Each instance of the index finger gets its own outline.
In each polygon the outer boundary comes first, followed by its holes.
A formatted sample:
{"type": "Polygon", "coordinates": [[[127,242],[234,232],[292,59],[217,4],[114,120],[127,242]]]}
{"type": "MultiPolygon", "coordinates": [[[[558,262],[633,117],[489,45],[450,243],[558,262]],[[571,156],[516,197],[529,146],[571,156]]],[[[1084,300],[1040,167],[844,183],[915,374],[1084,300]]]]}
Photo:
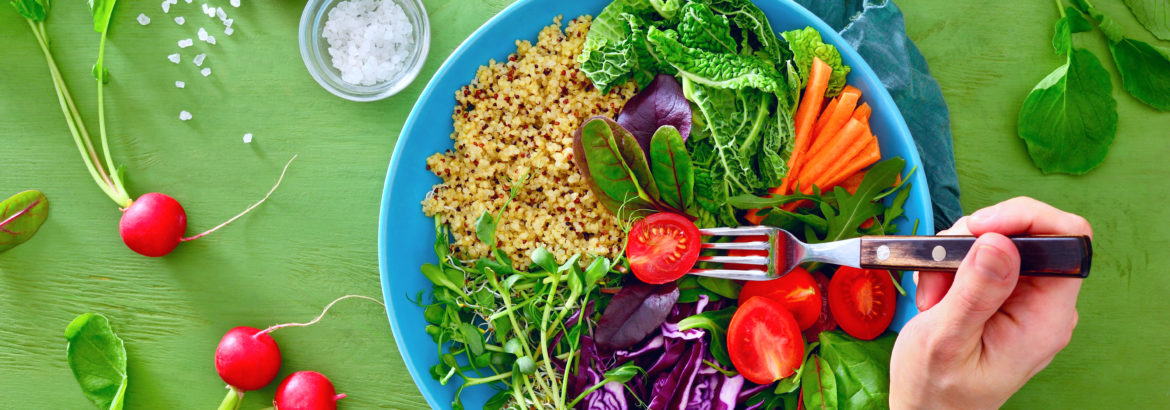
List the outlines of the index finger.
{"type": "Polygon", "coordinates": [[[1063,211],[1040,201],[1026,197],[1017,197],[975,212],[967,221],[967,226],[971,233],[977,236],[990,232],[994,232],[1006,235],[1022,234],[1053,235],[1085,235],[1092,238],[1092,227],[1083,217],[1063,211]]]}

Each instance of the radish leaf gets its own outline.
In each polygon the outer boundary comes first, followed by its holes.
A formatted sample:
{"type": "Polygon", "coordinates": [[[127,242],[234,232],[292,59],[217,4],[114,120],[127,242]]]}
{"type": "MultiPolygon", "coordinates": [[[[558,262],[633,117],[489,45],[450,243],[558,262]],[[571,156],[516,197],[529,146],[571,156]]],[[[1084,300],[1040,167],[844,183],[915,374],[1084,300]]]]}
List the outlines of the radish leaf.
{"type": "Polygon", "coordinates": [[[1072,2],[1077,8],[1095,19],[1101,32],[1106,36],[1111,54],[1121,77],[1124,88],[1137,99],[1158,110],[1170,112],[1170,49],[1156,46],[1126,36],[1123,28],[1110,18],[1082,0],[1072,2]]]}
{"type": "Polygon", "coordinates": [[[48,5],[45,0],[12,0],[11,3],[13,7],[17,10],[20,15],[31,21],[42,21],[47,17],[48,5]]]}
{"type": "Polygon", "coordinates": [[[1170,40],[1170,0],[1124,0],[1125,4],[1129,7],[1133,14],[1142,25],[1159,39],[1164,40],[1170,40]]]}
{"type": "Polygon", "coordinates": [[[1038,83],[1025,100],[1021,109],[1018,122],[1018,134],[1025,142],[1034,164],[1046,173],[1084,174],[1099,165],[1104,159],[1116,133],[1118,116],[1109,75],[1100,62],[1091,52],[1080,48],[1073,48],[1066,62],[1038,83]]]}
{"type": "Polygon", "coordinates": [[[104,33],[108,30],[109,24],[116,2],[116,0],[86,0],[93,16],[95,32],[104,33]]]}
{"type": "Polygon", "coordinates": [[[48,217],[49,205],[47,197],[39,191],[29,190],[17,194],[0,203],[0,252],[3,252],[28,240],[33,236],[48,217]]]}
{"type": "Polygon", "coordinates": [[[67,361],[84,395],[99,409],[121,410],[128,380],[126,368],[127,359],[123,341],[112,330],[107,319],[100,314],[86,313],[79,316],[70,323],[65,332],[67,343],[67,361]]]}

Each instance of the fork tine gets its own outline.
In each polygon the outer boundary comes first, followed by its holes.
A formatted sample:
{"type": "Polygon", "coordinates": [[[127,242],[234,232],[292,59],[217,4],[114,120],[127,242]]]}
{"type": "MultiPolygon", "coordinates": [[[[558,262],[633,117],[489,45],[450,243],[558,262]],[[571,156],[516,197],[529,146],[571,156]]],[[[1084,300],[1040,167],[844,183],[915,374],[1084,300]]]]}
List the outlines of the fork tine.
{"type": "Polygon", "coordinates": [[[764,242],[726,242],[722,243],[703,243],[701,246],[702,249],[729,250],[762,250],[766,251],[770,249],[769,243],[764,242]]]}
{"type": "Polygon", "coordinates": [[[688,274],[726,279],[753,281],[762,281],[776,278],[761,270],[736,270],[714,269],[692,269],[688,274]]]}
{"type": "Polygon", "coordinates": [[[766,256],[711,256],[705,255],[699,257],[698,261],[704,262],[742,264],[759,265],[767,265],[770,259],[766,256]]]}
{"type": "Polygon", "coordinates": [[[709,236],[743,236],[766,235],[775,232],[777,228],[765,226],[748,226],[746,227],[728,228],[724,227],[716,228],[707,228],[699,230],[701,234],[709,236]]]}

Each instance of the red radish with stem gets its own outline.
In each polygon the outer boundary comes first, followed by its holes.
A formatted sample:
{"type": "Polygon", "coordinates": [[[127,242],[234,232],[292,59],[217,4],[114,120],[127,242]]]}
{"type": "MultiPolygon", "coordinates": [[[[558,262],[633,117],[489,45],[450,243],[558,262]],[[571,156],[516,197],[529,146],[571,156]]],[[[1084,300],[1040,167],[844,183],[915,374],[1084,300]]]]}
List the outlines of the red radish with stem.
{"type": "MultiPolygon", "coordinates": [[[[230,390],[219,409],[232,409],[237,408],[244,392],[262,388],[275,379],[281,365],[281,356],[278,346],[269,334],[274,331],[286,327],[306,327],[318,323],[336,303],[346,299],[357,298],[369,300],[384,306],[382,302],[374,298],[361,295],[345,295],[330,302],[317,317],[307,323],[289,323],[273,325],[263,330],[244,326],[233,328],[224,335],[216,349],[215,358],[215,366],[218,374],[228,385],[230,390]]],[[[305,407],[314,409],[324,407],[305,407]]],[[[331,393],[332,385],[328,383],[331,393]]]]}
{"type": "Polygon", "coordinates": [[[337,406],[336,402],[347,396],[343,394],[337,394],[333,385],[328,378],[319,373],[311,371],[299,371],[290,375],[279,384],[273,403],[277,410],[335,410],[337,406]]]}

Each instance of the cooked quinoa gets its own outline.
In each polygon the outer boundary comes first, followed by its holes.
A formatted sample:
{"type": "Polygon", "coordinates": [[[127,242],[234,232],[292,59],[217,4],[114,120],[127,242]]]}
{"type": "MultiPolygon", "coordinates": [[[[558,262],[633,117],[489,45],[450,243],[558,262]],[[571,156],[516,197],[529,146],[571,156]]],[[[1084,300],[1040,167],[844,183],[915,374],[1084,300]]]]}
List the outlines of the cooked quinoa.
{"type": "Polygon", "coordinates": [[[434,188],[422,204],[425,215],[441,214],[443,222],[450,226],[456,254],[463,259],[488,256],[489,247],[475,237],[475,221],[485,210],[496,214],[508,197],[511,184],[530,178],[503,214],[496,231],[497,245],[512,258],[517,267],[527,266],[531,252],[541,246],[547,247],[561,262],[576,253],[613,257],[619,252],[623,235],[616,218],[596,200],[574,165],[572,145],[573,135],[583,119],[597,114],[615,118],[622,105],[637,91],[631,82],[602,96],[579,69],[575,59],[581,50],[592,19],[589,15],[573,19],[562,32],[560,16],[540,32],[538,42],[517,41],[517,51],[504,62],[493,61],[478,69],[475,79],[456,93],[457,104],[454,113],[454,149],[428,157],[427,168],[445,181],[434,188]]]}

